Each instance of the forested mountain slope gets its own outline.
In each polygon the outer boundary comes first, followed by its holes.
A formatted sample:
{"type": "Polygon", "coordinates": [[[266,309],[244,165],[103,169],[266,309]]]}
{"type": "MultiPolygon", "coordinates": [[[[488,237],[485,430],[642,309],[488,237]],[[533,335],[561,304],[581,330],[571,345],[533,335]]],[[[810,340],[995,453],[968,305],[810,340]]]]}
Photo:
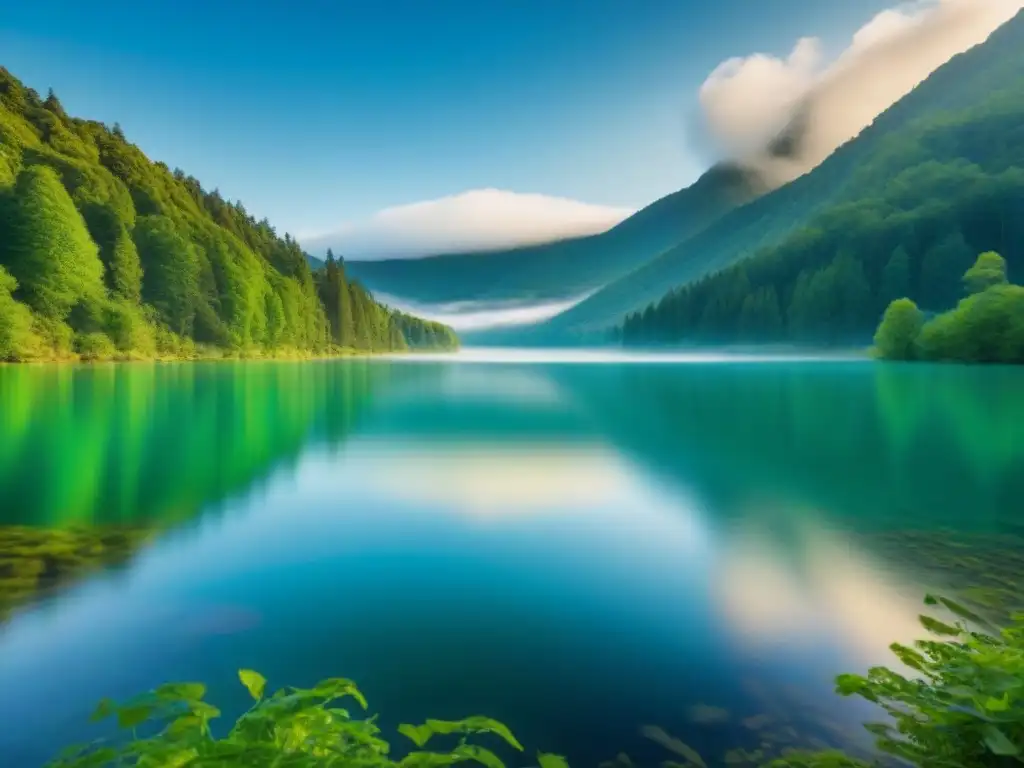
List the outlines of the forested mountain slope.
{"type": "Polygon", "coordinates": [[[468,301],[549,300],[573,298],[599,287],[633,269],[680,240],[702,229],[727,211],[766,191],[763,184],[752,171],[724,164],[712,168],[691,186],[660,199],[607,231],[596,235],[497,251],[440,255],[424,258],[348,262],[350,272],[372,289],[418,303],[444,303],[468,301]]]}
{"type": "Polygon", "coordinates": [[[125,138],[119,127],[69,117],[52,91],[44,100],[0,67],[0,360],[87,358],[187,357],[216,351],[242,355],[319,354],[346,348],[374,351],[457,344],[451,329],[396,313],[377,302],[337,264],[314,277],[305,255],[291,236],[280,237],[266,220],[257,221],[240,205],[203,190],[196,179],[148,158],[125,138]]]}
{"type": "MultiPolygon", "coordinates": [[[[850,257],[871,261],[862,265],[870,284],[877,289],[879,249],[887,260],[895,243],[891,235],[881,236],[878,229],[924,228],[915,235],[913,269],[920,267],[920,254],[938,243],[928,224],[955,215],[966,219],[1013,210],[1007,196],[1013,187],[1011,168],[1022,165],[1018,112],[1024,78],[1024,58],[1018,54],[1024,42],[1024,15],[1019,15],[998,30],[985,43],[953,58],[810,173],[720,218],[714,224],[548,322],[542,330],[552,335],[604,329],[622,321],[624,315],[662,297],[669,289],[695,281],[758,253],[758,264],[804,261],[796,275],[826,253],[831,260],[841,246],[850,257]],[[998,174],[1008,175],[984,193],[977,187],[980,177],[994,182],[998,174]],[[971,202],[957,198],[969,194],[971,202]]],[[[739,316],[747,289],[739,287],[735,298],[710,298],[708,329],[714,328],[710,315],[739,316]]],[[[941,302],[962,273],[961,262],[956,260],[929,301],[941,302]]],[[[781,278],[775,289],[781,310],[788,306],[795,285],[781,278]]],[[[946,232],[952,246],[959,245],[954,232],[946,232]]],[[[968,238],[970,251],[979,245],[968,238]]]]}

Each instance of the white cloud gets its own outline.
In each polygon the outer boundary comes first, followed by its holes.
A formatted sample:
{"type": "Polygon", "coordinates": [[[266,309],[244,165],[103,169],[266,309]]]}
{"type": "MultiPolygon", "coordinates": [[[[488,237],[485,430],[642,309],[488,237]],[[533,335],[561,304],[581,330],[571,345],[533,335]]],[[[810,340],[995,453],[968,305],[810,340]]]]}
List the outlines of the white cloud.
{"type": "Polygon", "coordinates": [[[1024,0],[919,0],[882,11],[854,34],[848,47],[830,63],[822,60],[819,41],[803,37],[786,59],[759,53],[726,61],[712,72],[701,88],[700,101],[706,122],[725,151],[732,157],[745,160],[782,183],[814,167],[841,144],[857,135],[876,117],[953,56],[983,41],[997,28],[1024,7],[1024,0]],[[797,155],[791,158],[769,158],[764,147],[796,117],[799,109],[805,110],[806,132],[802,135],[797,155]]]}
{"type": "Polygon", "coordinates": [[[817,78],[821,59],[820,42],[814,38],[802,38],[786,60],[763,54],[755,54],[745,58],[731,58],[719,65],[709,76],[700,89],[699,98],[712,131],[731,153],[746,156],[759,151],[785,128],[799,102],[805,97],[817,78]]]}
{"type": "Polygon", "coordinates": [[[366,221],[344,224],[333,232],[301,239],[304,249],[318,255],[330,247],[347,258],[359,259],[404,258],[442,253],[492,249],[546,242],[605,231],[635,212],[631,209],[592,205],[574,200],[537,194],[524,194],[496,189],[478,189],[442,198],[383,209],[366,221]]]}

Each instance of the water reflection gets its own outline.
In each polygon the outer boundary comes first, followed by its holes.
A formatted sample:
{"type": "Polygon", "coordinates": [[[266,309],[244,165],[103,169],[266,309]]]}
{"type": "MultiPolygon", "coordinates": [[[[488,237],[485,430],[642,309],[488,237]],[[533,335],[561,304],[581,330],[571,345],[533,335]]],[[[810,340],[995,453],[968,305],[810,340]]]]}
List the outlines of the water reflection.
{"type": "Polygon", "coordinates": [[[588,447],[554,449],[548,444],[523,444],[511,449],[499,444],[474,443],[461,448],[408,446],[387,458],[401,469],[402,482],[395,483],[379,473],[374,473],[376,495],[407,505],[438,506],[474,516],[556,514],[569,512],[586,513],[612,502],[623,503],[632,489],[626,481],[629,471],[611,450],[588,447]]]}
{"type": "Polygon", "coordinates": [[[310,443],[343,441],[392,369],[355,362],[344,365],[317,363],[107,365],[84,368],[9,366],[0,368],[0,487],[8,500],[0,511],[0,522],[48,526],[147,521],[171,522],[190,518],[204,506],[241,492],[280,463],[293,462],[310,443]]]}
{"type": "MultiPolygon", "coordinates": [[[[17,523],[39,531],[124,525],[161,532],[119,570],[94,576],[8,621],[0,631],[1,753],[33,766],[58,742],[91,736],[84,717],[100,695],[122,696],[171,678],[206,679],[228,714],[244,704],[232,674],[238,665],[259,668],[278,686],[340,673],[357,678],[387,722],[485,712],[509,722],[523,739],[592,765],[623,750],[654,764],[667,756],[638,729],[656,723],[714,759],[735,743],[759,743],[769,727],[776,738],[841,742],[862,711],[834,706],[831,675],[888,660],[887,644],[914,636],[920,593],[938,579],[935,553],[949,528],[960,541],[1020,534],[1016,502],[1024,492],[1024,376],[1016,370],[887,366],[845,361],[763,365],[748,360],[702,365],[587,365],[377,361],[0,369],[0,544],[17,523]],[[912,536],[928,537],[928,547],[905,547],[912,536]],[[840,722],[819,723],[823,709],[840,722]]],[[[0,574],[12,572],[0,545],[0,574]]]]}
{"type": "Polygon", "coordinates": [[[789,521],[770,513],[735,527],[718,560],[713,580],[716,604],[740,639],[744,648],[753,653],[775,652],[782,648],[797,654],[825,645],[835,648],[858,668],[886,660],[888,647],[893,641],[908,642],[919,636],[920,589],[902,569],[886,565],[826,526],[826,522],[811,513],[789,521]],[[783,541],[779,531],[788,527],[796,540],[783,541]]]}

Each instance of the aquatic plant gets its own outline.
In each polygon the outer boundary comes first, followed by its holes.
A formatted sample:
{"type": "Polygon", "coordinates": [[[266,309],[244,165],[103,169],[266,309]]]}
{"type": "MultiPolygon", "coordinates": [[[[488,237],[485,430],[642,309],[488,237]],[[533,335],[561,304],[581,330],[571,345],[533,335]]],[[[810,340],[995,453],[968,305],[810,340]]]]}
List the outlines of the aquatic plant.
{"type": "MultiPolygon", "coordinates": [[[[837,692],[844,696],[858,696],[876,704],[888,715],[886,721],[866,724],[881,754],[921,768],[983,768],[1024,763],[1024,613],[1015,613],[1005,627],[997,628],[968,608],[948,598],[928,596],[925,602],[931,606],[944,608],[954,617],[953,624],[924,614],[919,619],[932,638],[918,641],[911,646],[894,643],[890,649],[909,671],[908,676],[884,667],[871,668],[866,675],[844,674],[837,679],[837,692]]],[[[768,764],[773,768],[832,768],[869,765],[831,752],[792,755],[768,764]]]]}
{"type": "MultiPolygon", "coordinates": [[[[50,768],[96,768],[107,765],[128,766],[357,766],[361,768],[434,768],[472,761],[490,768],[505,768],[501,759],[490,749],[469,741],[487,733],[521,753],[523,747],[504,724],[479,715],[456,721],[428,720],[420,725],[401,724],[398,729],[416,748],[396,761],[374,718],[357,719],[334,702],[349,697],[365,710],[368,703],[351,680],[330,678],[308,689],[286,688],[265,697],[266,679],[252,670],[240,670],[239,678],[254,700],[253,706],[239,717],[226,736],[215,739],[209,724],[221,711],[204,700],[205,687],[198,683],[169,684],[121,705],[105,700],[97,707],[95,718],[116,717],[120,727],[132,730],[133,739],[121,745],[99,743],[70,749],[50,764],[50,768]],[[426,744],[436,737],[456,737],[457,743],[446,751],[426,751],[426,744]],[[139,727],[148,728],[154,735],[137,738],[139,727]]],[[[871,668],[866,675],[846,674],[837,677],[837,694],[858,696],[879,706],[887,720],[864,725],[875,737],[879,755],[875,764],[901,763],[926,768],[981,768],[1024,763],[1024,613],[1015,614],[1004,628],[998,628],[968,608],[948,598],[928,596],[925,604],[945,609],[952,617],[951,622],[923,614],[919,621],[932,637],[908,646],[896,643],[890,647],[909,675],[884,667],[871,668]]],[[[815,752],[792,751],[767,763],[749,756],[769,768],[865,768],[873,764],[833,749],[815,752]]],[[[646,726],[642,732],[682,760],[663,765],[706,768],[706,761],[690,747],[655,726],[646,726]]],[[[536,753],[539,768],[567,768],[567,761],[559,755],[536,753]]],[[[604,765],[625,768],[634,763],[624,754],[604,765]]],[[[751,763],[735,750],[725,760],[729,763],[751,763]]]]}
{"type": "MultiPolygon", "coordinates": [[[[122,704],[101,700],[93,719],[116,717],[119,727],[132,730],[133,739],[123,744],[98,743],[69,749],[48,765],[52,768],[97,768],[101,766],[160,766],[164,768],[231,766],[358,766],[362,768],[437,768],[463,762],[475,762],[490,768],[505,768],[501,759],[491,749],[469,741],[487,733],[520,752],[524,749],[505,724],[477,715],[456,721],[428,720],[420,725],[403,724],[397,729],[417,748],[398,760],[391,759],[391,745],[382,737],[375,716],[357,719],[335,702],[349,698],[365,711],[367,701],[351,679],[328,678],[307,689],[285,688],[266,696],[266,680],[258,672],[242,669],[238,676],[255,703],[240,716],[225,737],[216,738],[209,725],[221,711],[204,700],[206,689],[201,683],[171,683],[122,704]],[[435,737],[455,737],[456,745],[445,751],[426,751],[425,746],[435,737]],[[138,738],[139,728],[151,730],[152,736],[138,738]]],[[[558,755],[537,753],[539,768],[566,768],[566,761],[558,755]]]]}

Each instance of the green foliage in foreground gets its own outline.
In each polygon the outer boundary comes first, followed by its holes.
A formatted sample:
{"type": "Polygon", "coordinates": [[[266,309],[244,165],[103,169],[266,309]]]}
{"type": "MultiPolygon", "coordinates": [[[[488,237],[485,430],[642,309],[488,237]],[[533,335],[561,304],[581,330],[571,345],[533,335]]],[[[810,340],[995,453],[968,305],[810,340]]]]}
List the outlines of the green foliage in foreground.
{"type": "MultiPolygon", "coordinates": [[[[506,726],[490,718],[475,716],[456,721],[428,720],[422,725],[401,725],[398,730],[417,747],[399,760],[390,758],[391,747],[375,723],[375,717],[356,719],[336,702],[348,698],[365,710],[368,703],[352,681],[341,678],[326,679],[309,689],[287,688],[266,696],[266,679],[252,670],[239,670],[239,678],[256,703],[240,717],[224,738],[213,737],[209,722],[220,715],[219,709],[204,701],[205,686],[198,683],[168,684],[121,706],[104,699],[97,708],[94,719],[116,717],[120,727],[135,730],[160,723],[160,728],[153,737],[136,739],[122,746],[95,745],[72,749],[50,764],[53,768],[84,768],[111,765],[181,767],[186,766],[358,766],[362,768],[437,768],[463,762],[474,762],[490,768],[504,768],[504,764],[494,752],[469,740],[489,733],[520,752],[523,748],[506,726]],[[435,736],[456,737],[458,742],[450,750],[428,751],[425,747],[435,736]]],[[[565,760],[554,754],[537,754],[539,768],[566,768],[565,760]]]]}
{"type": "MultiPolygon", "coordinates": [[[[366,701],[350,679],[326,679],[310,689],[283,689],[265,697],[266,679],[251,670],[241,670],[238,676],[255,701],[222,739],[213,737],[209,724],[221,712],[203,700],[206,687],[197,683],[169,684],[122,706],[105,699],[96,710],[96,718],[116,717],[121,728],[157,727],[152,737],[137,738],[122,746],[98,744],[69,750],[49,768],[94,768],[100,766],[336,766],[430,768],[471,761],[492,768],[505,766],[493,751],[468,739],[488,733],[520,752],[524,749],[506,725],[480,715],[457,721],[428,720],[422,725],[401,725],[398,730],[417,748],[396,761],[373,718],[357,719],[334,702],[347,696],[366,709],[366,701]],[[425,751],[428,742],[437,737],[457,737],[457,744],[448,751],[425,751]]],[[[890,758],[921,768],[977,768],[1024,763],[1024,614],[1016,614],[1002,630],[955,601],[928,596],[925,602],[953,614],[952,623],[924,615],[920,622],[932,637],[909,646],[894,644],[890,647],[909,674],[875,666],[865,675],[840,675],[836,691],[843,696],[858,696],[879,706],[888,716],[884,722],[866,724],[880,751],[879,765],[890,758]]],[[[867,768],[871,763],[832,750],[791,754],[766,764],[772,768],[867,768]]],[[[670,765],[706,767],[705,760],[690,747],[649,725],[643,732],[684,760],[670,765]]],[[[537,753],[539,768],[566,768],[566,761],[557,755],[537,753]]]]}
{"type": "MultiPolygon", "coordinates": [[[[879,705],[888,716],[887,722],[869,723],[865,727],[876,736],[877,747],[884,754],[921,768],[977,768],[1024,763],[1024,613],[1014,615],[1006,628],[996,629],[975,613],[951,600],[928,596],[926,604],[943,606],[956,617],[952,624],[924,615],[920,621],[934,638],[917,642],[911,647],[893,643],[891,649],[909,672],[907,676],[884,667],[872,668],[867,675],[841,675],[837,681],[837,692],[845,696],[855,695],[879,705]]],[[[798,755],[774,762],[772,766],[820,768],[869,765],[861,761],[838,762],[835,753],[798,755]]]]}
{"type": "Polygon", "coordinates": [[[457,338],[449,327],[404,315],[378,302],[358,282],[347,280],[341,261],[328,254],[329,270],[314,273],[296,240],[248,214],[242,204],[225,201],[217,191],[206,192],[195,178],[150,160],[115,127],[68,116],[52,92],[44,100],[0,66],[0,361],[139,359],[214,357],[305,357],[339,354],[457,347],[457,338]]]}
{"type": "Polygon", "coordinates": [[[974,265],[964,275],[963,281],[969,294],[953,310],[939,315],[924,324],[922,314],[910,299],[904,298],[891,302],[875,335],[876,350],[882,358],[897,360],[955,361],[979,363],[1024,363],[1024,287],[1006,283],[1006,263],[997,253],[989,252],[980,255],[974,265]]]}

